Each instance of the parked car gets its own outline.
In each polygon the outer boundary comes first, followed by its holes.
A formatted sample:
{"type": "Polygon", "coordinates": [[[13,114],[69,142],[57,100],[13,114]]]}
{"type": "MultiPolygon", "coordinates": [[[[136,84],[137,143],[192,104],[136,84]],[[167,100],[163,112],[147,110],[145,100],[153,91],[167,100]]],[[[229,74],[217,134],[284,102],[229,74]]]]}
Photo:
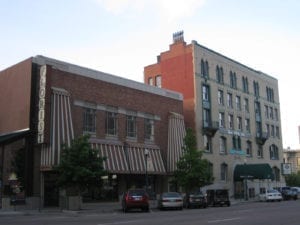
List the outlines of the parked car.
{"type": "Polygon", "coordinates": [[[131,209],[140,209],[143,211],[148,212],[149,210],[149,197],[147,193],[144,189],[131,189],[124,193],[122,199],[122,206],[123,212],[126,212],[131,209]]]}
{"type": "Polygon", "coordinates": [[[262,201],[281,201],[283,198],[280,192],[274,189],[268,189],[270,190],[266,190],[265,193],[261,193],[259,196],[259,200],[262,201]]]}
{"type": "Polygon", "coordinates": [[[199,207],[206,208],[207,206],[207,200],[206,195],[205,195],[200,191],[196,192],[187,193],[184,198],[184,207],[187,208],[199,207]]]}
{"type": "Polygon", "coordinates": [[[293,191],[295,191],[297,194],[297,199],[300,199],[300,187],[291,187],[293,191]]]}
{"type": "Polygon", "coordinates": [[[206,191],[207,195],[207,205],[215,206],[219,205],[220,206],[227,205],[229,207],[231,205],[229,197],[229,193],[227,189],[211,189],[206,191]]]}
{"type": "Polygon", "coordinates": [[[282,187],[279,189],[282,195],[284,201],[285,200],[289,200],[294,199],[295,201],[298,197],[298,194],[296,189],[292,189],[291,187],[287,186],[286,187],[282,187]]]}
{"type": "Polygon", "coordinates": [[[178,209],[182,210],[183,208],[183,198],[181,194],[176,192],[165,192],[161,194],[158,200],[158,208],[162,210],[163,209],[178,209]]]}

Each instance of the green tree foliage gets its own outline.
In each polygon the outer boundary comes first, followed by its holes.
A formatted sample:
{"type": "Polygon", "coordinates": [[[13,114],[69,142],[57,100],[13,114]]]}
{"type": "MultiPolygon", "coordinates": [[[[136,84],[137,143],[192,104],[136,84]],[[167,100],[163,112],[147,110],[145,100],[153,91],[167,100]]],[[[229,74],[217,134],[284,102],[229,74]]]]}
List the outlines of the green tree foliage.
{"type": "Polygon", "coordinates": [[[291,175],[287,175],[285,178],[287,186],[300,186],[300,171],[297,172],[299,173],[292,173],[291,175]]]}
{"type": "Polygon", "coordinates": [[[197,150],[197,145],[196,138],[192,130],[193,129],[187,129],[186,135],[184,139],[183,154],[179,161],[177,163],[177,168],[174,174],[174,179],[178,184],[180,186],[184,188],[186,192],[192,191],[193,189],[201,187],[212,183],[213,179],[211,170],[210,169],[209,161],[205,159],[202,159],[202,151],[197,150]]]}
{"type": "Polygon", "coordinates": [[[87,134],[76,139],[74,139],[69,147],[65,145],[63,147],[60,164],[56,168],[59,176],[58,179],[58,186],[74,190],[77,192],[76,194],[80,195],[82,191],[88,188],[96,186],[101,187],[102,183],[101,177],[107,174],[103,166],[103,162],[106,158],[99,157],[97,150],[92,149],[90,143],[88,142],[89,138],[87,134]]]}

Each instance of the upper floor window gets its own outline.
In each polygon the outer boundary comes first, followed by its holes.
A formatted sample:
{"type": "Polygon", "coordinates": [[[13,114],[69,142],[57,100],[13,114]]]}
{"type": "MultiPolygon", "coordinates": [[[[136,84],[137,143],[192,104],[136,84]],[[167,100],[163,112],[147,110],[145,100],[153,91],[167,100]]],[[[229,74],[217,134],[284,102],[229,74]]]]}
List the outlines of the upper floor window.
{"type": "Polygon", "coordinates": [[[237,89],[237,80],[236,73],[231,71],[230,72],[230,87],[236,89],[237,89]]]}
{"type": "Polygon", "coordinates": [[[226,154],[227,152],[227,148],[226,137],[222,136],[221,136],[219,140],[220,142],[220,154],[226,154]]]}
{"type": "Polygon", "coordinates": [[[274,108],[274,112],[275,120],[278,121],[279,119],[278,112],[277,108],[274,108]]]}
{"type": "Polygon", "coordinates": [[[211,144],[212,146],[212,141],[210,137],[206,135],[203,136],[204,147],[204,151],[208,153],[212,153],[212,148],[211,144]]]}
{"type": "Polygon", "coordinates": [[[145,135],[145,139],[148,140],[149,140],[153,141],[154,139],[154,120],[152,119],[145,118],[144,123],[145,130],[144,131],[145,135]]]}
{"type": "Polygon", "coordinates": [[[259,91],[259,83],[255,81],[253,81],[253,84],[254,94],[257,98],[258,97],[260,96],[259,91]]]}
{"type": "Polygon", "coordinates": [[[224,105],[224,94],[222,90],[218,90],[218,104],[220,105],[224,105]]]}
{"type": "Polygon", "coordinates": [[[225,116],[224,112],[219,112],[219,127],[224,128],[225,126],[225,116]]]}
{"type": "Polygon", "coordinates": [[[236,96],[236,108],[239,110],[241,110],[241,97],[240,96],[236,96]]]}
{"type": "Polygon", "coordinates": [[[233,108],[232,98],[232,94],[231,93],[227,93],[227,105],[229,108],[233,108]]]}
{"type": "Polygon", "coordinates": [[[205,85],[203,85],[202,88],[202,99],[205,101],[209,101],[209,86],[205,85]]]}
{"type": "Polygon", "coordinates": [[[244,98],[244,110],[247,112],[249,112],[249,102],[248,98],[244,98]]]}
{"type": "Polygon", "coordinates": [[[224,84],[224,77],[223,68],[218,66],[216,66],[216,78],[218,83],[223,84],[224,84]]]}
{"type": "Polygon", "coordinates": [[[278,148],[275,144],[272,144],[269,148],[270,155],[270,159],[273,160],[277,160],[279,159],[279,155],[278,148]]]}
{"type": "Polygon", "coordinates": [[[110,135],[115,136],[117,135],[117,113],[115,112],[106,112],[105,129],[106,135],[110,135]]]}
{"type": "Polygon", "coordinates": [[[274,167],[272,168],[275,180],[276,181],[280,181],[280,170],[276,167],[274,167]]]}
{"type": "Polygon", "coordinates": [[[201,63],[201,76],[202,76],[206,78],[210,77],[209,76],[209,68],[208,61],[204,61],[202,58],[201,63]]]}
{"type": "Polygon", "coordinates": [[[149,85],[153,85],[153,78],[151,77],[148,78],[148,83],[149,85]]]}
{"type": "Polygon", "coordinates": [[[95,133],[96,131],[96,110],[94,109],[89,108],[85,108],[83,114],[83,132],[91,133],[95,133]]]}
{"type": "Polygon", "coordinates": [[[259,144],[257,146],[257,154],[258,158],[263,158],[263,146],[259,144]]]}
{"type": "Polygon", "coordinates": [[[250,133],[250,120],[251,119],[247,118],[245,120],[245,130],[250,133]]]}
{"type": "Polygon", "coordinates": [[[229,129],[234,129],[234,123],[233,119],[234,121],[233,116],[234,115],[230,114],[228,116],[228,123],[229,127],[228,125],[229,129]]]}
{"type": "Polygon", "coordinates": [[[234,136],[236,135],[232,136],[232,143],[233,149],[240,150],[241,150],[241,140],[240,136],[234,136]]]}
{"type": "Polygon", "coordinates": [[[242,117],[238,116],[237,119],[237,126],[238,130],[242,130],[242,117]]]}
{"type": "Polygon", "coordinates": [[[279,140],[280,138],[280,130],[278,126],[276,126],[275,131],[275,135],[279,140]]]}
{"type": "Polygon", "coordinates": [[[157,87],[161,88],[162,86],[162,79],[160,75],[157,75],[155,78],[155,82],[157,87]]]}
{"type": "Polygon", "coordinates": [[[267,87],[266,86],[266,91],[267,101],[272,102],[274,102],[274,92],[273,88],[267,87]]]}
{"type": "Polygon", "coordinates": [[[246,155],[249,157],[253,156],[252,155],[252,145],[251,141],[247,141],[246,146],[246,155]]]}
{"type": "Polygon", "coordinates": [[[242,78],[242,82],[243,90],[245,93],[249,93],[248,82],[248,78],[243,76],[242,78]]]}
{"type": "Polygon", "coordinates": [[[126,118],[126,123],[127,137],[134,138],[138,137],[137,136],[137,131],[136,116],[131,115],[127,115],[126,118]]]}

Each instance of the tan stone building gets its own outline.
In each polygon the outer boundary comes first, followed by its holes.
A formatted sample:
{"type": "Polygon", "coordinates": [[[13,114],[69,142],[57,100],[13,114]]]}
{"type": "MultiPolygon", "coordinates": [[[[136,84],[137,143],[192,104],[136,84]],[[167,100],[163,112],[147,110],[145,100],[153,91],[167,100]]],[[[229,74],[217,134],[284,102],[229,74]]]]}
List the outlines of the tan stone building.
{"type": "Polygon", "coordinates": [[[204,151],[204,157],[210,161],[214,178],[214,184],[204,188],[225,188],[230,190],[232,196],[247,198],[254,197],[264,189],[284,185],[284,179],[281,174],[281,163],[283,162],[281,128],[278,80],[273,77],[238,62],[193,41],[189,45],[184,41],[183,32],[173,34],[173,43],[168,51],[162,52],[157,58],[157,63],[144,67],[144,82],[150,84],[177,91],[182,93],[184,97],[184,114],[186,126],[193,128],[197,137],[198,148],[204,151]]]}
{"type": "Polygon", "coordinates": [[[300,171],[300,149],[292,149],[288,148],[283,150],[283,157],[284,163],[289,164],[290,164],[291,169],[291,173],[298,173],[296,172],[300,171]]]}

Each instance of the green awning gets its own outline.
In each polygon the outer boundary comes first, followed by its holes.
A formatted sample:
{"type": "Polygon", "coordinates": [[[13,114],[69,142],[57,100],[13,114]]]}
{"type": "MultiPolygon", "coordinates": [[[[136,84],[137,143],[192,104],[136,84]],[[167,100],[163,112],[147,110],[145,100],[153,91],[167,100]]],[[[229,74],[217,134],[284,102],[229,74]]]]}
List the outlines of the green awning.
{"type": "Polygon", "coordinates": [[[245,179],[270,179],[274,180],[274,176],[273,171],[270,165],[265,163],[266,164],[247,164],[237,165],[234,170],[234,181],[241,181],[245,179]]]}

